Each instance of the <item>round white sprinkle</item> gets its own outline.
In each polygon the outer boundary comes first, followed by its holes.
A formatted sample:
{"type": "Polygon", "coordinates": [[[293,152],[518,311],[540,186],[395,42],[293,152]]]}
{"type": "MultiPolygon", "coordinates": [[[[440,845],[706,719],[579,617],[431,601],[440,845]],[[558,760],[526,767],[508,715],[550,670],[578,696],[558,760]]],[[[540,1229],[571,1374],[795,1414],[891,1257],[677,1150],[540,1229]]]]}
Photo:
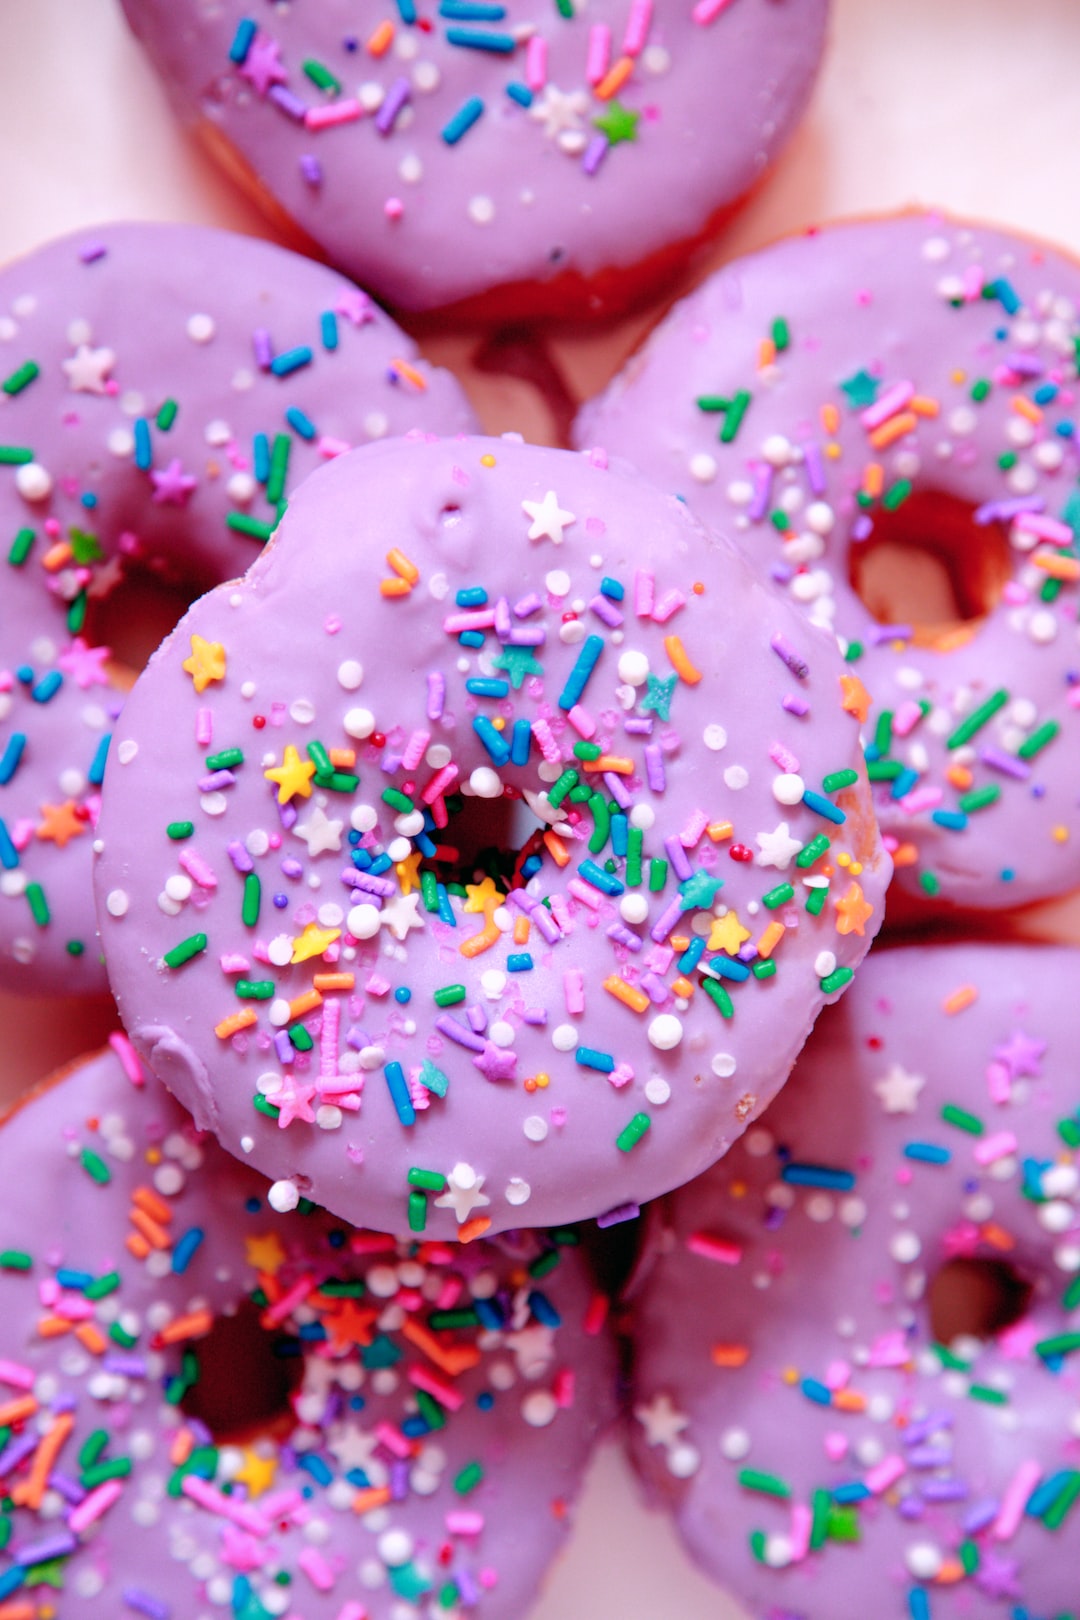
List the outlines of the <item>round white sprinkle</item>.
{"type": "Polygon", "coordinates": [[[669,1084],[662,1076],[651,1076],[644,1086],[645,1099],[654,1106],[662,1106],[670,1099],[671,1089],[669,1084]]]}
{"type": "Polygon", "coordinates": [[[939,1549],[930,1542],[914,1543],[906,1552],[906,1563],[911,1574],[917,1579],[928,1581],[936,1577],[943,1565],[943,1556],[939,1549]]]}
{"type": "Polygon", "coordinates": [[[674,1445],[667,1452],[667,1462],[669,1470],[674,1477],[684,1479],[690,1477],[698,1471],[701,1461],[700,1451],[689,1443],[682,1442],[674,1445]]]}
{"type": "Polygon", "coordinates": [[[377,1545],[379,1555],[389,1568],[398,1568],[407,1563],[412,1556],[414,1545],[413,1537],[405,1529],[395,1528],[383,1533],[379,1538],[377,1545]]]}
{"type": "Polygon", "coordinates": [[[819,978],[828,977],[836,968],[836,958],[833,952],[825,950],[818,953],[814,961],[814,970],[819,978]]]}
{"type": "Polygon", "coordinates": [[[505,1190],[506,1201],[513,1206],[520,1206],[527,1202],[531,1194],[531,1185],[521,1178],[515,1177],[509,1181],[505,1190]]]}
{"type": "Polygon", "coordinates": [[[358,707],[349,710],[344,717],[344,728],[348,735],[357,740],[365,740],[375,731],[375,722],[373,714],[365,708],[358,707]]]}
{"type": "Polygon", "coordinates": [[[546,588],[551,595],[558,598],[564,598],[568,595],[571,588],[571,581],[569,576],[564,570],[552,570],[546,575],[545,582],[546,588]]]}
{"type": "Polygon", "coordinates": [[[521,1415],[527,1424],[536,1428],[546,1427],[551,1424],[557,1415],[558,1407],[554,1396],[547,1390],[535,1390],[526,1395],[521,1405],[521,1415]]]}
{"type": "Polygon", "coordinates": [[[649,658],[644,652],[634,649],[628,649],[621,654],[617,667],[620,680],[633,687],[639,687],[645,683],[649,672],[649,658]]]}
{"type": "Polygon", "coordinates": [[[732,790],[739,790],[746,787],[749,781],[749,772],[742,765],[736,765],[727,768],[724,773],[725,784],[732,790]]]}
{"type": "Polygon", "coordinates": [[[658,1050],[669,1051],[678,1047],[683,1037],[683,1028],[681,1020],[672,1013],[662,1013],[653,1018],[648,1027],[647,1034],[650,1043],[658,1050]]]}
{"type": "Polygon", "coordinates": [[[364,675],[363,665],[357,660],[349,659],[344,661],[338,666],[337,676],[338,682],[345,691],[356,691],[362,683],[364,675]]]}
{"type": "Polygon", "coordinates": [[[133,761],[138,753],[138,743],[132,739],[124,739],[120,744],[117,750],[117,756],[120,764],[125,766],[133,761]]]}
{"type": "Polygon", "coordinates": [[[787,806],[793,806],[801,802],[805,789],[805,782],[799,775],[792,773],[785,773],[774,778],[772,788],[774,798],[780,803],[787,806]]]}
{"type": "Polygon", "coordinates": [[[718,467],[715,458],[706,452],[699,452],[691,457],[689,468],[691,475],[697,482],[705,484],[713,481],[717,475],[718,467]]]}
{"type": "Polygon", "coordinates": [[[741,1461],[749,1454],[751,1447],[750,1437],[746,1430],[739,1428],[732,1428],[723,1433],[720,1440],[720,1447],[722,1455],[729,1461],[741,1461]]]}
{"type": "Polygon", "coordinates": [[[503,788],[502,782],[495,770],[487,766],[479,766],[470,774],[469,783],[472,790],[478,797],[486,799],[495,799],[501,796],[503,788]]]}
{"type": "Polygon", "coordinates": [[[205,344],[213,338],[216,329],[214,320],[210,315],[202,313],[196,313],[189,318],[186,329],[189,339],[198,344],[205,344]]]}
{"type": "Polygon", "coordinates": [[[727,734],[725,729],[722,725],[714,723],[705,727],[703,737],[706,747],[713,751],[721,751],[727,744],[727,734]]]}
{"type": "Polygon", "coordinates": [[[18,467],[15,474],[15,485],[18,492],[26,501],[34,503],[47,500],[52,493],[53,480],[47,469],[35,462],[29,462],[18,467]]]}
{"type": "Polygon", "coordinates": [[[552,1043],[556,1050],[563,1052],[568,1052],[574,1050],[578,1044],[578,1037],[576,1029],[571,1024],[559,1024],[552,1032],[552,1043]]]}
{"type": "Polygon", "coordinates": [[[625,922],[633,926],[643,923],[649,915],[649,906],[646,897],[641,893],[628,892],[621,897],[619,904],[620,915],[625,922]]]}
{"type": "Polygon", "coordinates": [[[548,1133],[548,1124],[541,1116],[531,1115],[526,1118],[523,1125],[523,1131],[528,1140],[539,1143],[545,1139],[548,1133]]]}
{"type": "Polygon", "coordinates": [[[287,1213],[293,1210],[298,1206],[300,1198],[299,1191],[294,1182],[290,1180],[281,1180],[273,1183],[267,1196],[270,1206],[278,1213],[287,1213]]]}
{"type": "Polygon", "coordinates": [[[380,927],[380,914],[377,908],[369,903],[361,903],[351,908],[347,914],[346,925],[349,932],[357,939],[369,939],[375,937],[380,927]]]}
{"type": "Polygon", "coordinates": [[[350,816],[350,824],[353,829],[361,833],[372,831],[377,825],[377,812],[373,806],[365,804],[358,804],[353,809],[350,816]]]}
{"type": "Polygon", "coordinates": [[[273,938],[269,944],[267,953],[273,966],[284,967],[291,963],[293,945],[292,938],[287,934],[281,934],[273,938]]]}
{"type": "Polygon", "coordinates": [[[918,1258],[921,1252],[921,1242],[915,1233],[910,1231],[896,1233],[890,1244],[890,1253],[893,1259],[902,1264],[909,1264],[918,1258]]]}
{"type": "Polygon", "coordinates": [[[129,906],[129,897],[125,890],[119,889],[113,889],[106,897],[106,908],[109,914],[115,918],[121,918],[127,913],[129,906]]]}
{"type": "Polygon", "coordinates": [[[733,1055],[721,1051],[713,1055],[711,1067],[714,1074],[722,1078],[730,1077],[736,1070],[736,1061],[733,1055]]]}

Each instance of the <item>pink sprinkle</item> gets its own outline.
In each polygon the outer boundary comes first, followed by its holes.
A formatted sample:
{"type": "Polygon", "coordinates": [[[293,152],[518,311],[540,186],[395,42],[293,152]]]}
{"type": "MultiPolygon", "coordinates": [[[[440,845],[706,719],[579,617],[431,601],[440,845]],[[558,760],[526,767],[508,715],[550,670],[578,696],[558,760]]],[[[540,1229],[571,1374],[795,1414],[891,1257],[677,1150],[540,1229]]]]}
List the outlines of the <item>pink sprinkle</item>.
{"type": "Polygon", "coordinates": [[[799,1562],[808,1555],[813,1518],[810,1508],[804,1502],[792,1504],[790,1540],[792,1562],[799,1562]]]}
{"type": "Polygon", "coordinates": [[[915,393],[915,385],[908,380],[896,384],[885,392],[875,403],[861,412],[860,419],[863,426],[869,431],[877,428],[899,412],[911,399],[915,393]]]}
{"type": "Polygon", "coordinates": [[[984,280],[983,267],[976,263],[969,266],[966,270],[962,280],[963,295],[966,301],[974,301],[981,296],[984,280]]]}
{"type": "Polygon", "coordinates": [[[458,612],[443,619],[443,630],[448,634],[455,635],[472,630],[482,630],[493,627],[495,623],[495,611],[493,607],[480,610],[458,612]]]}
{"type": "Polygon", "coordinates": [[[91,1491],[68,1515],[67,1526],[77,1536],[103,1515],[119,1497],[123,1489],[122,1482],[116,1479],[106,1481],[91,1491]]]}
{"type": "Polygon", "coordinates": [[[992,1101],[1000,1105],[1007,1104],[1011,1098],[1011,1079],[1010,1072],[1006,1065],[999,1062],[992,1062],[987,1066],[986,1075],[988,1087],[992,1101]]]}
{"type": "Polygon", "coordinates": [[[593,1337],[600,1333],[607,1319],[609,1312],[609,1301],[608,1296],[598,1292],[592,1297],[583,1322],[583,1328],[586,1335],[593,1337]]]}
{"type": "Polygon", "coordinates": [[[535,34],[529,39],[526,51],[526,84],[534,93],[542,90],[546,84],[547,70],[547,41],[541,34],[535,34]]]}
{"type": "Polygon", "coordinates": [[[369,1620],[367,1609],[357,1601],[348,1601],[339,1612],[336,1620],[369,1620]]]}
{"type": "Polygon", "coordinates": [[[691,14],[694,22],[699,25],[705,26],[711,23],[732,4],[734,0],[698,0],[691,14]]]}
{"type": "Polygon", "coordinates": [[[602,902],[600,892],[579,878],[573,878],[568,885],[568,892],[592,911],[598,911],[602,902]]]}
{"type": "Polygon", "coordinates": [[[203,747],[209,747],[211,743],[213,734],[213,717],[212,710],[208,707],[200,707],[197,712],[195,737],[197,745],[203,747]]]}
{"type": "Polygon", "coordinates": [[[532,733],[546,762],[550,764],[561,764],[561,751],[548,722],[542,719],[538,719],[532,723],[532,733]]]}
{"type": "Polygon", "coordinates": [[[199,886],[208,890],[216,889],[217,885],[216,875],[207,862],[194,849],[183,849],[178,856],[178,863],[199,886]]]}
{"type": "Polygon", "coordinates": [[[895,1454],[885,1458],[867,1473],[864,1481],[869,1490],[878,1496],[891,1487],[906,1472],[906,1465],[902,1456],[895,1454]]]}
{"type": "Polygon", "coordinates": [[[655,577],[651,571],[638,568],[635,572],[634,591],[634,611],[639,618],[651,618],[654,605],[655,577]]]}
{"type": "Polygon", "coordinates": [[[569,711],[567,717],[569,721],[584,739],[589,740],[596,734],[596,723],[592,716],[580,705],[574,705],[569,711]]]}
{"type": "Polygon", "coordinates": [[[337,437],[326,435],[321,435],[316,442],[317,453],[325,459],[334,459],[340,455],[346,453],[351,447],[349,442],[337,437]]]}
{"type": "Polygon", "coordinates": [[[562,1367],[555,1375],[553,1386],[553,1392],[558,1406],[562,1409],[570,1409],[573,1405],[575,1397],[575,1377],[573,1369],[569,1367],[562,1367]]]}
{"type": "Polygon", "coordinates": [[[852,1368],[846,1360],[833,1360],[827,1367],[823,1381],[830,1390],[835,1391],[846,1388],[850,1382],[852,1374],[852,1368]]]}
{"type": "Polygon", "coordinates": [[[579,969],[572,969],[564,972],[563,978],[565,1003],[568,1013],[574,1016],[581,1016],[585,1010],[584,977],[583,971],[579,969]]]}
{"type": "MultiPolygon", "coordinates": [[[[424,1390],[449,1411],[458,1411],[464,1402],[464,1396],[456,1387],[441,1379],[427,1368],[419,1365],[413,1365],[408,1370],[407,1376],[413,1386],[424,1390]]],[[[452,1303],[444,1305],[440,1298],[439,1309],[448,1309],[452,1303]]]]}
{"type": "Polygon", "coordinates": [[[322,106],[308,108],[305,114],[304,122],[307,128],[315,130],[356,121],[363,117],[363,108],[360,102],[354,98],[350,98],[322,106]]]}
{"type": "Polygon", "coordinates": [[[33,1370],[18,1363],[6,1359],[0,1361],[0,1381],[18,1389],[27,1390],[32,1389],[35,1379],[33,1370]]]}
{"type": "Polygon", "coordinates": [[[984,1166],[990,1164],[1015,1152],[1017,1148],[1017,1139],[1013,1131],[1001,1131],[991,1136],[979,1139],[973,1149],[973,1155],[977,1163],[984,1166]]]}
{"type": "Polygon", "coordinates": [[[591,85],[595,85],[601,81],[607,72],[610,59],[611,35],[610,28],[604,24],[595,24],[590,29],[586,69],[586,80],[591,85]]]}
{"type": "Polygon", "coordinates": [[[686,597],[682,592],[676,589],[669,589],[654,605],[651,617],[655,623],[664,624],[674,616],[686,603],[686,597]]]}
{"type": "Polygon", "coordinates": [[[402,756],[402,766],[409,771],[415,770],[421,763],[431,738],[431,733],[424,730],[416,730],[411,735],[402,756]]]}
{"type": "Polygon", "coordinates": [[[619,1062],[607,1076],[608,1080],[616,1089],[620,1089],[634,1079],[633,1066],[625,1062],[619,1062]]]}
{"type": "Polygon", "coordinates": [[[181,1487],[183,1493],[205,1509],[230,1521],[260,1538],[265,1538],[270,1534],[272,1526],[269,1520],[259,1511],[234,1497],[226,1496],[193,1473],[184,1477],[181,1487]]]}
{"type": "Polygon", "coordinates": [[[389,981],[379,973],[373,972],[369,977],[365,986],[365,990],[367,994],[380,998],[388,994],[392,987],[389,981]]]}
{"type": "Polygon", "coordinates": [[[991,1528],[991,1533],[998,1541],[1010,1540],[1019,1528],[1027,1502],[1041,1477],[1041,1466],[1032,1458],[1020,1465],[1005,1493],[997,1518],[991,1528]]]}
{"type": "Polygon", "coordinates": [[[439,770],[423,790],[421,794],[422,801],[426,804],[431,805],[446,793],[458,778],[459,772],[458,766],[454,763],[450,762],[439,770]]]}
{"type": "Polygon", "coordinates": [[[219,965],[223,974],[242,974],[250,971],[250,964],[247,958],[239,953],[225,953],[219,959],[219,965]]]}
{"type": "Polygon", "coordinates": [[[774,742],[769,751],[769,758],[783,771],[790,774],[797,774],[799,769],[799,760],[779,742],[774,742]]]}
{"type": "Polygon", "coordinates": [[[686,1247],[691,1253],[724,1265],[734,1266],[740,1263],[743,1253],[741,1245],[719,1239],[702,1232],[691,1233],[686,1240],[686,1247]]]}
{"type": "Polygon", "coordinates": [[[390,1423],[383,1421],[376,1425],[375,1432],[380,1442],[398,1458],[405,1459],[411,1455],[411,1442],[396,1428],[390,1423]]]}
{"type": "Polygon", "coordinates": [[[332,997],[324,1001],[320,1037],[320,1072],[322,1077],[335,1077],[338,1069],[338,1040],[341,1010],[340,998],[332,997]]]}
{"type": "Polygon", "coordinates": [[[314,1287],[314,1279],[309,1275],[305,1274],[284,1294],[266,1309],[263,1320],[267,1326],[277,1326],[291,1314],[294,1308],[304,1303],[314,1287]]]}
{"type": "Polygon", "coordinates": [[[825,1434],[823,1445],[827,1456],[832,1462],[839,1462],[847,1455],[848,1447],[848,1441],[845,1435],[835,1431],[825,1434]]]}
{"type": "Polygon", "coordinates": [[[331,1590],[334,1584],[335,1577],[330,1565],[316,1547],[308,1545],[300,1553],[297,1560],[299,1566],[307,1575],[319,1592],[326,1592],[331,1590]]]}
{"type": "Polygon", "coordinates": [[[118,1058],[126,1076],[133,1086],[142,1087],[145,1083],[145,1077],[139,1057],[127,1036],[120,1032],[113,1032],[108,1038],[108,1043],[118,1058]]]}
{"type": "Polygon", "coordinates": [[[652,19],[652,0],[633,0],[622,47],[624,54],[634,57],[640,54],[646,43],[652,19]]]}
{"type": "Polygon", "coordinates": [[[401,218],[404,212],[404,204],[400,198],[390,197],[384,202],[384,213],[387,218],[393,220],[401,218]]]}
{"type": "Polygon", "coordinates": [[[908,736],[915,726],[923,717],[923,711],[918,703],[909,699],[900,704],[894,714],[893,725],[894,734],[903,737],[908,736]]]}
{"type": "Polygon", "coordinates": [[[903,1333],[897,1330],[880,1335],[874,1342],[870,1350],[867,1364],[872,1367],[902,1366],[911,1358],[903,1333]]]}
{"type": "Polygon", "coordinates": [[[478,1535],[483,1531],[485,1520],[483,1514],[473,1511],[459,1510],[446,1513],[444,1521],[448,1534],[468,1537],[478,1535]]]}
{"type": "Polygon", "coordinates": [[[929,785],[913,789],[899,801],[906,812],[912,815],[935,808],[942,802],[944,796],[942,789],[929,785]]]}

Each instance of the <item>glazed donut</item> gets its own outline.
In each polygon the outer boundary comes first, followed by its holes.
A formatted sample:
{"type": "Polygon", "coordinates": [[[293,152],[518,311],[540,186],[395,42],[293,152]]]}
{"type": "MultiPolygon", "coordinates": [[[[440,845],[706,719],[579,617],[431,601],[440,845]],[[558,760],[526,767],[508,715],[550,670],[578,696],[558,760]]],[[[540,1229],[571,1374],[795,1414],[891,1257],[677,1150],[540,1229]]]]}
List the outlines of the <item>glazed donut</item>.
{"type": "Polygon", "coordinates": [[[763,570],[818,623],[831,626],[874,698],[869,763],[880,824],[895,853],[899,883],[923,902],[984,910],[1012,907],[1067,891],[1080,883],[1080,645],[1077,638],[1076,341],[1080,333],[1080,267],[1053,250],[1001,231],[920,214],[835,227],[784,242],[723,270],[675,311],[607,393],[579,418],[577,441],[605,444],[690,501],[706,520],[733,534],[763,570]],[[955,576],[959,610],[973,621],[930,630],[876,618],[853,588],[875,546],[887,540],[939,556],[955,576]]]}
{"type": "Polygon", "coordinates": [[[118,1036],[116,1050],[92,1058],[27,1102],[3,1127],[7,1163],[19,1166],[18,1194],[7,1200],[0,1268],[0,1413],[5,1545],[0,1552],[0,1607],[6,1617],[134,1615],[208,1620],[211,1614],[315,1620],[403,1620],[409,1616],[520,1620],[563,1542],[591,1445],[614,1417],[616,1365],[600,1295],[567,1230],[463,1250],[348,1230],[313,1208],[282,1216],[267,1207],[265,1181],[198,1136],[173,1099],[143,1076],[135,1052],[118,1036]]]}
{"type": "Polygon", "coordinates": [[[819,1008],[849,981],[877,926],[887,870],[858,762],[863,692],[826,638],[768,593],[735,552],[631,471],[507,440],[412,441],[374,445],[325,467],[298,490],[274,542],[243,580],[204,596],[155,655],[129,699],[102,810],[95,888],[111,983],[133,1044],[201,1124],[271,1177],[286,1203],[303,1192],[357,1224],[459,1235],[624,1211],[711,1164],[780,1086],[819,1008]]]}
{"type": "Polygon", "coordinates": [[[94,607],[124,576],[147,572],[192,594],[243,571],[268,535],[295,480],[341,448],[420,426],[454,433],[474,424],[455,381],[420,362],[414,346],[359,290],[322,268],[260,242],[209,229],[132,224],[62,239],[0,272],[0,346],[5,354],[0,417],[0,988],[34,994],[104,991],[105,979],[95,941],[89,863],[102,771],[123,692],[105,646],[95,645],[94,607]]]}
{"type": "Polygon", "coordinates": [[[472,300],[470,313],[485,320],[604,314],[664,287],[760,177],[795,125],[813,84],[823,44],[828,0],[683,0],[676,6],[639,0],[540,0],[481,6],[458,0],[436,6],[348,0],[254,9],[238,0],[124,0],[124,10],[182,119],[280,227],[301,231],[311,245],[395,307],[420,312],[472,300]]]}
{"type": "Polygon", "coordinates": [[[875,951],[852,994],[821,1019],[782,1097],[722,1165],[670,1201],[668,1239],[636,1302],[633,1455],[652,1497],[672,1508],[690,1555],[759,1617],[815,1620],[997,1620],[1074,1613],[1080,1522],[1080,1229],[1075,990],[1080,953],[1064,947],[961,945],[875,951]]]}

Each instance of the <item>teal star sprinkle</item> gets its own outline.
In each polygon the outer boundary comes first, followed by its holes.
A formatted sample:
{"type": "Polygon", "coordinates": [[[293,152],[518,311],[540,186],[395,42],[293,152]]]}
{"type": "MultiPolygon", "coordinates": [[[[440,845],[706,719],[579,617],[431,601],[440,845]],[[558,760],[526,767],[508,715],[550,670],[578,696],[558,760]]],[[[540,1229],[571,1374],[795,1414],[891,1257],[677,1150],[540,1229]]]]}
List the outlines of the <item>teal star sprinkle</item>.
{"type": "Polygon", "coordinates": [[[711,907],[719,890],[724,885],[722,880],[699,868],[679,885],[680,903],[683,911],[694,909],[707,909],[711,907]]]}
{"type": "Polygon", "coordinates": [[[852,409],[863,409],[875,404],[879,388],[879,381],[863,369],[839,385],[852,409]]]}
{"type": "Polygon", "coordinates": [[[506,673],[514,689],[519,691],[527,675],[539,675],[543,673],[543,667],[533,656],[532,649],[527,646],[507,645],[492,660],[492,666],[506,673]]]}
{"type": "Polygon", "coordinates": [[[653,712],[661,721],[669,720],[671,700],[678,680],[677,673],[666,680],[649,673],[647,677],[647,691],[640,701],[641,712],[653,712]]]}

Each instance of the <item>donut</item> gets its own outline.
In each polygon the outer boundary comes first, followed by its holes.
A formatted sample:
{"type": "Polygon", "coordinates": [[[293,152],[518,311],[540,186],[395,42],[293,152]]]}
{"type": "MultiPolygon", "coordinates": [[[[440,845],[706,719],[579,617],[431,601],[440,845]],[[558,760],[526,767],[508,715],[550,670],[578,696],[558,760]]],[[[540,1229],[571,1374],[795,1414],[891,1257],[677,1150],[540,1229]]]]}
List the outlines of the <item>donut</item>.
{"type": "Polygon", "coordinates": [[[823,45],[828,0],[683,0],[676,6],[636,0],[519,0],[510,5],[357,3],[353,0],[254,8],[237,0],[124,0],[124,11],[181,118],[281,229],[302,234],[312,247],[395,307],[418,312],[461,304],[482,321],[611,314],[630,301],[661,293],[763,173],[790,134],[810,93],[823,45]]]}
{"type": "Polygon", "coordinates": [[[887,869],[860,769],[859,718],[866,697],[826,638],[772,596],[732,550],[630,470],[502,439],[388,441],[340,458],[298,488],[274,541],[240,583],[217,588],[194,606],[151,661],[128,700],[100,818],[95,877],[104,950],[121,1016],[139,1053],[206,1129],[269,1176],[284,1203],[308,1195],[355,1224],[448,1237],[624,1212],[713,1162],[782,1083],[819,1008],[849,981],[878,924],[887,869]]]}
{"type": "Polygon", "coordinates": [[[836,226],[787,241],[725,268],[674,312],[607,392],[578,418],[577,442],[604,444],[689,500],[705,520],[732,534],[765,573],[816,622],[832,627],[874,699],[868,759],[880,825],[895,855],[898,882],[924,911],[1009,909],[1070,890],[1080,883],[1080,647],[1077,636],[1077,338],[1080,333],[1080,268],[1051,248],[1002,231],[926,213],[836,226]],[[940,560],[955,585],[937,624],[899,623],[888,605],[874,613],[870,558],[901,546],[904,577],[927,554],[940,560]]]}
{"type": "Polygon", "coordinates": [[[4,353],[0,422],[0,989],[35,994],[91,994],[107,987],[96,943],[89,865],[102,773],[125,687],[94,629],[104,598],[124,580],[154,577],[190,596],[243,571],[263,543],[296,479],[346,446],[423,426],[453,433],[473,427],[472,415],[453,378],[421,362],[413,345],[359,290],[332,273],[275,247],[216,230],[128,224],[62,239],[0,271],[0,349],[4,353]]]}
{"type": "Polygon", "coordinates": [[[0,1414],[5,1546],[0,1552],[0,1603],[11,1620],[42,1616],[275,1617],[303,1620],[403,1620],[437,1616],[520,1620],[563,1543],[591,1446],[615,1415],[616,1364],[605,1307],[570,1231],[527,1233],[468,1249],[350,1230],[310,1206],[284,1215],[269,1208],[265,1181],[205,1140],[119,1036],[116,1049],[87,1060],[26,1103],[3,1127],[9,1165],[19,1165],[18,1192],[7,1201],[0,1266],[0,1414]]]}
{"type": "Polygon", "coordinates": [[[1080,955],[1074,948],[965,944],[875,951],[850,996],[822,1016],[781,1098],[720,1166],[674,1196],[634,1313],[633,1456],[650,1495],[673,1511],[690,1556],[762,1620],[1008,1620],[1075,1613],[1080,1532],[1080,1155],[1074,990],[1080,955]]]}

